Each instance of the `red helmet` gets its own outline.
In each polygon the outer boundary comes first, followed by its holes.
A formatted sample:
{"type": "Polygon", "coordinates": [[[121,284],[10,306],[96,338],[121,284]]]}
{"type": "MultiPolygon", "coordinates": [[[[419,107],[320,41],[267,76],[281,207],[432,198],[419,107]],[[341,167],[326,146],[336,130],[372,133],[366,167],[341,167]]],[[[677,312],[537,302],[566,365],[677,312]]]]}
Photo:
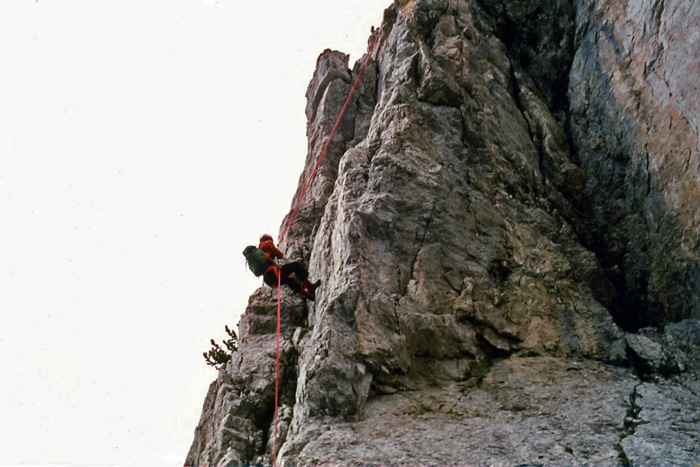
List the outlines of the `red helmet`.
{"type": "Polygon", "coordinates": [[[270,235],[266,234],[263,234],[260,238],[260,243],[267,241],[272,241],[273,239],[270,235]]]}

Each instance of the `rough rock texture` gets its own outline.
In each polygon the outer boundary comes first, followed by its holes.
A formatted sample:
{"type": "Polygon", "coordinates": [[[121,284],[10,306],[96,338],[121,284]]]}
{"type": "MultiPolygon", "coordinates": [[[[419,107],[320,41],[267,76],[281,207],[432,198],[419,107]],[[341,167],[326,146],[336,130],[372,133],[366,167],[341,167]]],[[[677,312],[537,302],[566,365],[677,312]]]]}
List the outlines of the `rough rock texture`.
{"type": "MultiPolygon", "coordinates": [[[[283,307],[278,454],[278,465],[688,465],[700,463],[700,257],[700,174],[697,91],[700,45],[697,29],[700,7],[689,1],[398,0],[385,11],[378,44],[353,99],[281,248],[293,259],[303,260],[323,283],[313,304],[283,292],[283,307]]],[[[255,292],[239,325],[240,349],[212,384],[186,465],[224,466],[270,464],[273,438],[276,296],[269,288],[255,292]]],[[[307,93],[309,153],[295,204],[360,67],[348,70],[348,56],[328,50],[321,54],[307,93]]]]}
{"type": "MultiPolygon", "coordinates": [[[[684,466],[697,464],[699,459],[700,431],[700,320],[687,320],[668,325],[662,333],[655,329],[643,329],[637,337],[642,336],[648,342],[640,348],[648,350],[637,353],[635,359],[643,382],[637,386],[630,400],[632,404],[626,423],[627,431],[620,444],[631,465],[655,465],[684,466]]],[[[638,345],[630,349],[640,349],[638,345]]]]}
{"type": "Polygon", "coordinates": [[[691,1],[635,1],[583,2],[577,23],[577,49],[570,75],[570,123],[574,158],[588,176],[581,205],[588,225],[580,231],[600,259],[620,294],[612,310],[621,324],[631,329],[689,318],[700,318],[700,113],[699,87],[700,39],[697,28],[700,23],[700,5],[691,1]]]}
{"type": "Polygon", "coordinates": [[[592,362],[566,361],[549,357],[523,358],[513,357],[497,364],[479,385],[472,381],[373,398],[367,405],[363,419],[357,422],[316,423],[305,432],[308,442],[296,457],[293,465],[317,466],[334,465],[386,466],[549,465],[614,465],[618,462],[620,435],[629,406],[629,397],[637,381],[629,371],[592,362]],[[552,384],[552,379],[560,380],[559,384],[552,384]]]}

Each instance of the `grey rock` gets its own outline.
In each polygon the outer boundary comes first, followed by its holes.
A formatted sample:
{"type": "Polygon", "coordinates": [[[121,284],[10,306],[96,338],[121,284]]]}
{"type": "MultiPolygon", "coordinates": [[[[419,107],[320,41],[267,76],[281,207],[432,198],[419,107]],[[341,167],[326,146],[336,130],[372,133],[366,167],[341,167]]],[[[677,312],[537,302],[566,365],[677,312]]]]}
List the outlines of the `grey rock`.
{"type": "Polygon", "coordinates": [[[634,403],[633,418],[627,422],[630,434],[622,439],[621,446],[632,465],[655,465],[682,466],[697,465],[700,461],[700,398],[698,379],[691,380],[680,376],[671,381],[661,381],[654,384],[644,383],[637,387],[633,399],[634,403]]]}
{"type": "MultiPolygon", "coordinates": [[[[202,414],[185,465],[192,466],[232,466],[249,464],[264,451],[270,436],[268,432],[274,416],[275,378],[276,370],[276,295],[269,289],[261,289],[251,296],[246,313],[239,324],[239,350],[233,353],[231,359],[219,372],[218,379],[211,384],[205,401],[202,414]]],[[[303,304],[299,299],[285,292],[282,296],[285,312],[282,322],[283,333],[280,351],[280,371],[283,390],[279,397],[283,404],[293,405],[294,397],[293,388],[296,384],[295,363],[297,351],[292,345],[292,337],[300,322],[303,304]]],[[[279,439],[283,440],[287,430],[278,430],[279,439]]]]}
{"type": "Polygon", "coordinates": [[[700,195],[698,175],[700,168],[699,124],[700,106],[697,98],[700,63],[700,37],[694,32],[700,19],[700,4],[686,1],[641,0],[633,2],[609,1],[582,1],[578,12],[576,39],[578,44],[569,79],[570,117],[571,138],[577,163],[586,175],[587,181],[580,206],[588,221],[577,230],[598,256],[619,292],[619,299],[613,310],[617,320],[628,330],[691,318],[698,318],[700,311],[700,195]]]}
{"type": "Polygon", "coordinates": [[[619,443],[626,413],[630,410],[629,397],[638,381],[630,371],[589,361],[564,360],[548,357],[514,358],[497,363],[480,384],[472,381],[378,397],[369,402],[362,421],[334,423],[318,420],[304,427],[299,445],[285,446],[285,465],[321,466],[326,465],[379,466],[510,465],[619,465],[620,451],[616,447],[619,443]]]}
{"type": "Polygon", "coordinates": [[[668,376],[679,371],[678,365],[671,354],[659,343],[641,334],[627,334],[626,339],[627,343],[631,351],[638,366],[638,371],[642,374],[654,373],[668,376]]]}
{"type": "Polygon", "coordinates": [[[663,340],[664,344],[674,356],[680,370],[696,377],[700,376],[700,320],[685,320],[677,323],[671,323],[666,326],[664,330],[663,340]]]}
{"type": "Polygon", "coordinates": [[[696,378],[700,375],[700,320],[685,320],[677,323],[670,323],[662,330],[655,328],[643,328],[636,334],[626,334],[625,338],[632,357],[632,361],[641,377],[670,376],[681,372],[696,378]]]}

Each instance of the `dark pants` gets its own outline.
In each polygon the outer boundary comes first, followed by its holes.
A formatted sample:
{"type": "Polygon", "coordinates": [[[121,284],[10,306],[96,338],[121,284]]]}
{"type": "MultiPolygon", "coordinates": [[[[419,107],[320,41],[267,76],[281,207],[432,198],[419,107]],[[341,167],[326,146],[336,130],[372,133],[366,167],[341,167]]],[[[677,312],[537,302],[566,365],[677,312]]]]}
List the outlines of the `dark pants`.
{"type": "MultiPolygon", "coordinates": [[[[301,282],[307,279],[309,274],[305,267],[299,262],[291,262],[281,266],[281,284],[286,285],[297,294],[301,290],[302,286],[301,282]],[[293,273],[296,277],[296,280],[292,275],[293,273]]],[[[278,284],[278,279],[275,270],[271,270],[264,275],[264,282],[271,287],[276,287],[278,284]]]]}

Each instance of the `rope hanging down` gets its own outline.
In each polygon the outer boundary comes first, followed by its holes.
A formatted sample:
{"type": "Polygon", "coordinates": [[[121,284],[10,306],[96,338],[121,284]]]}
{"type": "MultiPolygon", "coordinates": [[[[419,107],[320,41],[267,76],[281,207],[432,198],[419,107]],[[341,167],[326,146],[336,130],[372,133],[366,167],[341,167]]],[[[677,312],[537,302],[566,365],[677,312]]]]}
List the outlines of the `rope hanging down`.
{"type": "MultiPolygon", "coordinates": [[[[311,183],[336,131],[357,86],[366,66],[371,58],[372,52],[380,37],[379,30],[374,35],[374,39],[345,102],[340,112],[310,176],[302,191],[300,196],[277,244],[281,244],[290,226],[311,183]]],[[[279,380],[280,358],[281,315],[281,274],[278,273],[277,322],[277,336],[275,397],[274,420],[273,466],[276,467],[277,453],[278,402],[279,400],[279,380]]]]}

